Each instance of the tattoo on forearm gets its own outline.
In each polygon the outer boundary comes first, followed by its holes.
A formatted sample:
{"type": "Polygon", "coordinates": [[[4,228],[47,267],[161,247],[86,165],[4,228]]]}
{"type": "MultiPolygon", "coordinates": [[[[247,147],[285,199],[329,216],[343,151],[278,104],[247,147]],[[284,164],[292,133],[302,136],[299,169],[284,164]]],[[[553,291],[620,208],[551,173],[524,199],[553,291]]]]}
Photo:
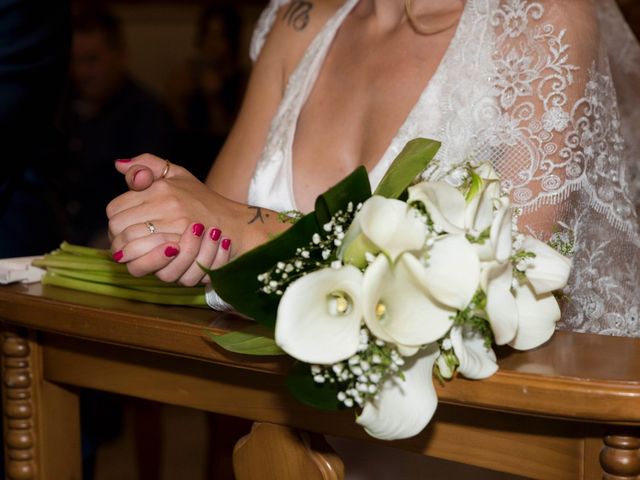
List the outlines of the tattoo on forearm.
{"type": "Polygon", "coordinates": [[[294,0],[289,5],[283,17],[291,27],[299,31],[304,29],[309,24],[309,15],[313,7],[312,2],[303,0],[294,0]]]}
{"type": "Polygon", "coordinates": [[[252,224],[259,221],[260,223],[264,224],[265,222],[265,217],[269,219],[269,213],[263,213],[263,211],[261,207],[249,206],[250,211],[251,210],[255,210],[255,214],[254,215],[248,223],[248,224],[252,224]]]}

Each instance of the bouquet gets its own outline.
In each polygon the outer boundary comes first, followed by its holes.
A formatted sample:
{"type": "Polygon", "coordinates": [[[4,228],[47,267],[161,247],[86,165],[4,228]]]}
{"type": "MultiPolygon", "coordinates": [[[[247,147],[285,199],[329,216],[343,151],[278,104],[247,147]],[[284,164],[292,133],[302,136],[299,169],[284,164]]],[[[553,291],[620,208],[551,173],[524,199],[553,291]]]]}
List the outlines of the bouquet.
{"type": "Polygon", "coordinates": [[[295,224],[288,231],[209,274],[216,292],[241,313],[256,320],[262,326],[213,338],[218,344],[230,350],[248,354],[288,354],[296,360],[286,381],[290,390],[300,401],[322,409],[357,408],[356,422],[375,438],[391,440],[415,436],[428,424],[438,404],[432,376],[449,380],[457,373],[474,380],[491,376],[498,368],[491,346],[508,344],[519,351],[538,347],[552,336],[561,312],[554,293],[567,285],[570,267],[571,242],[555,242],[552,246],[517,231],[518,213],[501,190],[499,178],[490,165],[475,158],[444,172],[434,158],[440,143],[425,139],[409,141],[372,195],[365,168],[361,167],[317,199],[314,212],[304,216],[290,211],[282,219],[295,224]]]}

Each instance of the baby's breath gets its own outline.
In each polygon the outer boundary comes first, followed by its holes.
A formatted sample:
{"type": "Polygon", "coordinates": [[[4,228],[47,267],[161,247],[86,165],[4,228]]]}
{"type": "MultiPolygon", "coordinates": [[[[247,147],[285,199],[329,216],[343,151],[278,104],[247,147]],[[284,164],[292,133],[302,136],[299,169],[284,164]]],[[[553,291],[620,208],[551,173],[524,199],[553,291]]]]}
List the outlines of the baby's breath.
{"type": "MultiPolygon", "coordinates": [[[[273,294],[281,296],[288,286],[303,275],[328,266],[338,268],[343,265],[337,258],[337,252],[343,241],[345,234],[357,211],[361,208],[361,204],[355,205],[350,202],[347,206],[346,211],[340,210],[335,213],[328,222],[322,225],[322,234],[314,233],[307,245],[296,249],[295,256],[285,261],[279,262],[269,270],[261,274],[257,278],[262,285],[260,292],[267,294],[273,294]]],[[[279,213],[279,219],[284,222],[293,223],[299,219],[299,212],[290,211],[279,213]]]]}
{"type": "Polygon", "coordinates": [[[363,407],[366,401],[378,398],[381,384],[392,375],[404,379],[401,369],[405,361],[394,347],[379,339],[374,339],[366,328],[361,328],[360,333],[358,352],[346,360],[332,365],[311,365],[311,372],[315,382],[335,384],[339,386],[337,398],[345,407],[363,407]]]}

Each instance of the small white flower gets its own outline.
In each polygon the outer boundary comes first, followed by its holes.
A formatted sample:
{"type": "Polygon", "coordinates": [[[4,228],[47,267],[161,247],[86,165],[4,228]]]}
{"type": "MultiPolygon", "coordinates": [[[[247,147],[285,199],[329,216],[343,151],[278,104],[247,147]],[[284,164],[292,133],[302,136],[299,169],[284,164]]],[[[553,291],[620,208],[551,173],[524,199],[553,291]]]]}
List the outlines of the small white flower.
{"type": "Polygon", "coordinates": [[[318,233],[314,233],[312,237],[312,242],[315,244],[319,244],[321,240],[321,238],[319,234],[318,233]]]}

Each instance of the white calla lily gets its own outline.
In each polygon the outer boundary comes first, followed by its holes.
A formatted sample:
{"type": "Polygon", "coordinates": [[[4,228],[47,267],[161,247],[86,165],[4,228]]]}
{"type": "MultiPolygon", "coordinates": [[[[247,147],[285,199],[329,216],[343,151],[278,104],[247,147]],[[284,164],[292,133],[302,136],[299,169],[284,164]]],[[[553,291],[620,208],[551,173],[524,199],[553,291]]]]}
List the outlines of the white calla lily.
{"type": "Polygon", "coordinates": [[[361,271],[352,266],[346,266],[338,270],[327,268],[310,273],[293,282],[285,291],[278,306],[275,339],[277,345],[294,358],[312,364],[332,364],[347,359],[357,352],[359,342],[360,328],[362,322],[361,291],[363,276],[361,271]]]}
{"type": "Polygon", "coordinates": [[[373,334],[380,339],[397,345],[404,356],[408,350],[404,350],[405,347],[418,347],[435,341],[444,335],[452,325],[455,309],[440,303],[430,295],[423,284],[424,266],[412,254],[404,253],[393,266],[384,256],[380,255],[371,263],[365,272],[362,287],[362,303],[365,322],[373,334]]]}
{"type": "Polygon", "coordinates": [[[437,407],[437,397],[432,376],[434,363],[439,354],[438,344],[431,344],[409,360],[403,370],[404,380],[394,376],[384,382],[376,398],[368,401],[365,405],[361,415],[356,419],[357,423],[363,426],[369,435],[382,440],[394,440],[408,438],[416,435],[425,428],[431,419],[437,407]]]}
{"type": "Polygon", "coordinates": [[[466,201],[464,197],[460,191],[454,187],[442,182],[422,182],[409,188],[408,191],[409,195],[408,202],[418,201],[422,203],[429,214],[434,224],[441,228],[448,233],[464,233],[466,201]]]}
{"type": "Polygon", "coordinates": [[[494,261],[485,263],[482,270],[482,288],[486,295],[486,311],[494,336],[496,344],[501,345],[511,342],[515,337],[518,327],[519,315],[516,301],[511,291],[513,276],[512,266],[510,262],[500,263],[494,261]]]}
{"type": "Polygon", "coordinates": [[[493,219],[494,201],[500,198],[501,191],[499,179],[496,173],[489,164],[483,164],[476,169],[476,174],[482,179],[483,185],[479,192],[469,200],[465,212],[465,226],[477,235],[491,226],[493,219]]]}
{"type": "Polygon", "coordinates": [[[494,374],[498,369],[497,360],[495,354],[492,349],[487,348],[484,343],[484,339],[477,333],[461,327],[453,327],[450,334],[450,339],[455,353],[459,361],[458,372],[469,379],[482,379],[487,378],[494,374]]]}
{"type": "Polygon", "coordinates": [[[530,265],[526,270],[526,275],[527,279],[531,284],[536,294],[540,295],[546,293],[561,289],[566,286],[568,281],[572,263],[570,259],[562,255],[548,245],[530,236],[526,236],[522,245],[522,250],[536,254],[530,265]]]}
{"type": "Polygon", "coordinates": [[[515,298],[518,310],[519,321],[518,328],[515,338],[509,344],[514,348],[520,350],[526,350],[534,348],[546,342],[554,333],[556,323],[560,318],[560,308],[553,294],[548,293],[537,296],[530,283],[526,282],[518,285],[514,288],[515,298]]]}
{"type": "Polygon", "coordinates": [[[400,200],[386,198],[379,196],[372,196],[363,205],[361,209],[356,215],[352,224],[347,233],[343,242],[344,247],[341,251],[341,256],[346,262],[359,266],[365,266],[362,260],[365,252],[360,250],[367,250],[374,254],[382,250],[394,263],[399,255],[407,251],[419,250],[423,247],[427,229],[418,212],[400,200]]]}
{"type": "Polygon", "coordinates": [[[448,235],[437,239],[429,251],[429,257],[428,264],[425,269],[416,271],[421,273],[420,277],[427,290],[438,301],[450,307],[461,310],[467,307],[478,288],[480,280],[480,261],[475,249],[464,235],[448,235]]]}
{"type": "Polygon", "coordinates": [[[490,240],[495,260],[501,263],[509,259],[512,253],[512,214],[510,201],[505,196],[495,201],[499,204],[490,229],[490,240]]]}

